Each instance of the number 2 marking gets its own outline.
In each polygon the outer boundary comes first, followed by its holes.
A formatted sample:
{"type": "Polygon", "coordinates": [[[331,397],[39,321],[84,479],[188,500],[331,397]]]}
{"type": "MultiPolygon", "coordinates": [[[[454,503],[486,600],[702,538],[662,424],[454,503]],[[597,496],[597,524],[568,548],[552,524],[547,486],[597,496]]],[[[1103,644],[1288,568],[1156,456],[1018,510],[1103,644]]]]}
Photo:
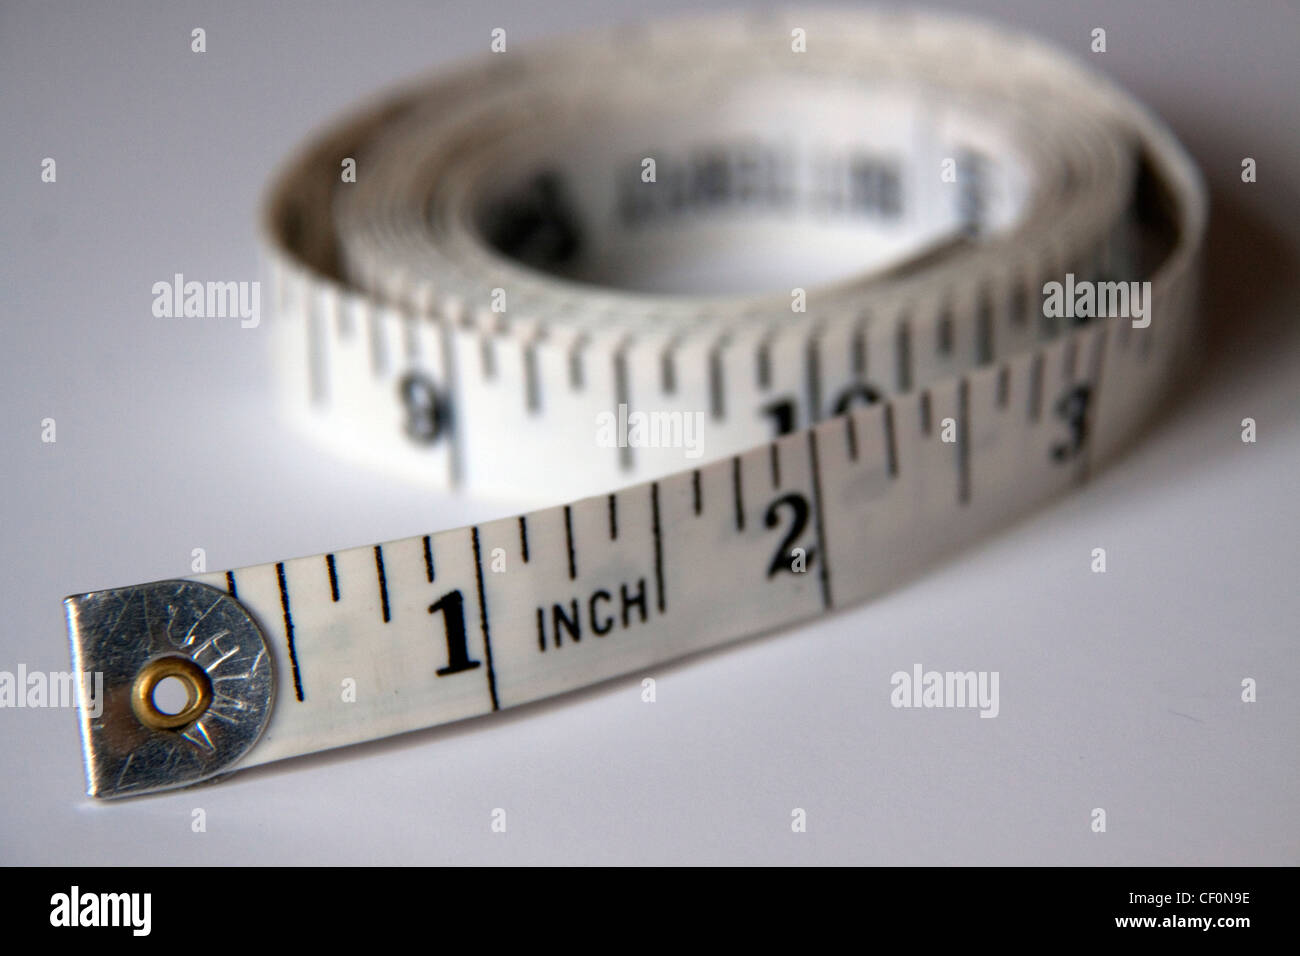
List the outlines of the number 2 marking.
{"type": "MultiPolygon", "coordinates": [[[[809,503],[803,495],[796,493],[789,493],[773,501],[767,509],[765,516],[765,524],[768,529],[775,528],[781,523],[779,511],[783,506],[788,506],[794,515],[790,528],[777,551],[773,556],[767,571],[767,577],[771,578],[782,572],[795,573],[791,561],[791,550],[807,526],[810,512],[809,503]]],[[[807,560],[810,565],[814,559],[814,549],[810,548],[807,551],[807,560]]]]}

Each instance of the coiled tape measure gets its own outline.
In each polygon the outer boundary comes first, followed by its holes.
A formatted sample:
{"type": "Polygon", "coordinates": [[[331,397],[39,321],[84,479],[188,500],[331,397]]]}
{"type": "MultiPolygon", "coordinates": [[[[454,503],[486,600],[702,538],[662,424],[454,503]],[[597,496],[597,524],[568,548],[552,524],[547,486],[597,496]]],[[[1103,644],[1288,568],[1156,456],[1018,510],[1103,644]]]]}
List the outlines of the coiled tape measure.
{"type": "Polygon", "coordinates": [[[65,602],[76,670],[104,673],[103,713],[81,707],[89,793],[103,798],[182,786],[238,768],[458,720],[551,696],[859,602],[1079,482],[1131,440],[1198,344],[1194,304],[1206,199],[1196,168],[1162,124],[1103,77],[1029,38],[945,15],[831,12],[682,20],[485,58],[348,118],[301,151],[274,183],[266,215],[277,352],[294,416],[346,453],[443,488],[540,490],[572,503],[376,545],[72,597],[65,602]],[[166,677],[180,678],[189,700],[171,714],[152,695],[166,677]]]}

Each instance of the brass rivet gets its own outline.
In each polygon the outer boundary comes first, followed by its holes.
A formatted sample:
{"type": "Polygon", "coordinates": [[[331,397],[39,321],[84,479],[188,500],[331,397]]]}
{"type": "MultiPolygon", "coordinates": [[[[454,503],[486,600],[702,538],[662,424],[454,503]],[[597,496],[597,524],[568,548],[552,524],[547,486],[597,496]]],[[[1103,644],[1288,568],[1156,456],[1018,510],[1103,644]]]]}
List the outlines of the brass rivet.
{"type": "Polygon", "coordinates": [[[150,728],[170,730],[185,726],[197,720],[208,708],[212,699],[211,682],[203,668],[187,657],[167,656],[152,660],[139,671],[132,688],[131,702],[133,711],[142,724],[150,728]],[[163,713],[156,705],[153,695],[158,684],[170,676],[179,679],[187,691],[187,704],[176,714],[163,713]]]}

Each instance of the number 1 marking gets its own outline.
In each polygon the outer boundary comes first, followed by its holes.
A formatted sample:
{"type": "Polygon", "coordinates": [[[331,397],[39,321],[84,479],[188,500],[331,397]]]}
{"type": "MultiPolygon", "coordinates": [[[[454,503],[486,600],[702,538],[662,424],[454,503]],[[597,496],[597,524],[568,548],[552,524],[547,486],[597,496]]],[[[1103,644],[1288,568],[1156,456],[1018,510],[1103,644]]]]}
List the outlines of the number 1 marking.
{"type": "Polygon", "coordinates": [[[444,615],[446,640],[448,655],[448,665],[435,671],[438,676],[446,676],[478,668],[482,662],[475,660],[471,660],[469,656],[463,607],[463,596],[461,590],[457,589],[444,594],[437,602],[429,606],[429,614],[435,614],[441,611],[444,615]]]}

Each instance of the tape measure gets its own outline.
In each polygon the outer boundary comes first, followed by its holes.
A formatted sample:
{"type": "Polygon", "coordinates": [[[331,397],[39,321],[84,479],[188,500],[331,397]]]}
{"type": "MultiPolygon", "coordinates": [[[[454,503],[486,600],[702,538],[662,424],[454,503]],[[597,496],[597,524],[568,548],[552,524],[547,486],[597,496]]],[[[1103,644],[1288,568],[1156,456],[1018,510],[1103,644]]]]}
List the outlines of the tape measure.
{"type": "Polygon", "coordinates": [[[291,415],[343,453],[435,487],[536,494],[568,503],[467,527],[241,569],[79,595],[65,601],[76,670],[104,673],[102,708],[83,698],[81,724],[90,794],[110,797],[186,785],[233,769],[467,718],[568,691],[862,601],[1079,482],[1126,445],[1197,350],[1196,267],[1207,207],[1197,170],[1164,126],[1106,79],[1030,38],[951,16],[837,11],[680,20],[493,56],[416,85],[335,125],[286,165],[269,194],[266,215],[275,345],[291,415]],[[185,688],[185,704],[163,710],[154,693],[169,678],[185,688]]]}

